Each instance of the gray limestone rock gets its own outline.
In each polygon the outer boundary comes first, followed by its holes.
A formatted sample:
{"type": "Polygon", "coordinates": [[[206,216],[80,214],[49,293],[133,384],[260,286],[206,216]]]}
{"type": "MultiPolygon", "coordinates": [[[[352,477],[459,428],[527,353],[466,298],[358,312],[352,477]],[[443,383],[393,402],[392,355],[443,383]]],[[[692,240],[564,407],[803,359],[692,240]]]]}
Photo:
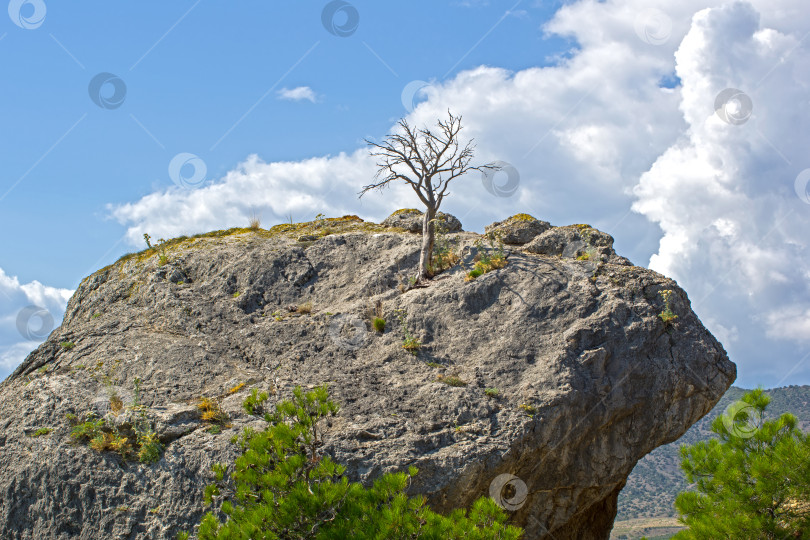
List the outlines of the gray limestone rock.
{"type": "Polygon", "coordinates": [[[561,227],[552,227],[536,237],[522,248],[527,252],[531,253],[590,261],[599,261],[622,265],[632,266],[631,262],[624,257],[617,255],[613,249],[613,237],[588,225],[581,224],[561,227]]]}
{"type": "Polygon", "coordinates": [[[551,228],[551,225],[547,222],[539,220],[527,214],[518,214],[503,221],[493,223],[485,227],[485,233],[491,233],[498,237],[506,244],[514,244],[519,245],[526,244],[539,235],[551,228]]]}
{"type": "Polygon", "coordinates": [[[294,387],[327,384],[341,411],[326,430],[324,451],[346,466],[350,479],[369,483],[384,472],[420,469],[409,494],[424,494],[435,510],[445,512],[491,494],[512,512],[512,522],[526,528],[526,538],[582,539],[608,538],[616,510],[616,498],[637,461],[658,446],[675,440],[712,408],[736,377],[735,366],[691,309],[688,298],[672,279],[630,264],[612,252],[612,237],[593,229],[559,227],[546,230],[520,251],[506,247],[508,265],[467,282],[463,279],[473,262],[475,233],[451,234],[466,262],[435,277],[428,287],[397,291],[402,272],[415,273],[420,237],[395,231],[328,234],[304,245],[282,234],[249,231],[187,239],[168,246],[166,266],[148,253],[126,258],[84,279],[69,303],[62,325],[0,385],[0,538],[12,540],[126,538],[173,539],[179,530],[191,530],[203,513],[203,487],[212,480],[211,464],[234,460],[238,448],[228,441],[244,427],[263,425],[240,407],[252,387],[271,392],[271,402],[290,397],[294,387]],[[134,398],[136,379],[140,381],[139,399],[165,447],[158,462],[143,464],[72,442],[67,416],[103,407],[112,386],[127,406],[134,398]],[[203,420],[198,405],[202,397],[216,399],[229,418],[218,433],[203,420]],[[405,309],[408,329],[423,345],[415,356],[402,349],[403,334],[394,313],[405,309]],[[367,307],[380,299],[387,324],[383,334],[370,329],[367,307]],[[562,256],[573,242],[583,242],[600,255],[586,260],[562,256]],[[657,316],[663,309],[661,290],[672,290],[671,307],[679,317],[668,326],[657,316]],[[468,384],[459,388],[440,382],[452,374],[468,384]],[[292,312],[286,307],[310,302],[311,312],[292,312]],[[46,435],[33,436],[42,426],[54,429],[46,435]],[[487,388],[498,388],[497,398],[484,394],[487,388]]]}
{"type": "MultiPolygon", "coordinates": [[[[423,212],[415,209],[402,209],[393,213],[382,221],[381,225],[388,227],[392,227],[401,228],[414,233],[421,233],[423,224],[423,212]]],[[[445,233],[454,233],[462,231],[462,226],[460,221],[454,215],[439,212],[435,215],[440,222],[445,233]]]]}

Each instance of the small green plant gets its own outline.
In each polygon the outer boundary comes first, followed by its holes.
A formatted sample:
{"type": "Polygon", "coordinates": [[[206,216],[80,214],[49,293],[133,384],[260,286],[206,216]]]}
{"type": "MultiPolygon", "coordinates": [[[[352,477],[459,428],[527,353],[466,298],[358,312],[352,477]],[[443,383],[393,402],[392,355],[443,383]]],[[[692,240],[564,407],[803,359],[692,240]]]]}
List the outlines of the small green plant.
{"type": "Polygon", "coordinates": [[[137,448],[137,458],[142,463],[152,463],[158,461],[163,447],[151,425],[146,413],[146,407],[141,404],[141,378],[134,378],[134,395],[133,402],[129,408],[135,413],[135,418],[133,422],[133,428],[136,436],[135,445],[137,448]]]}
{"type": "Polygon", "coordinates": [[[82,422],[73,427],[70,435],[81,442],[87,442],[91,448],[99,452],[106,451],[113,451],[120,454],[125,459],[129,457],[132,451],[132,446],[130,440],[124,436],[113,426],[109,426],[104,419],[98,419],[90,412],[82,422]]]}
{"type": "Polygon", "coordinates": [[[679,317],[672,311],[670,302],[673,291],[668,289],[666,290],[661,290],[659,293],[664,301],[665,306],[662,312],[658,315],[666,326],[670,324],[679,317]]]}
{"type": "Polygon", "coordinates": [[[237,297],[241,296],[241,292],[239,291],[237,291],[233,293],[232,297],[235,298],[239,298],[237,297]]]}
{"type": "Polygon", "coordinates": [[[318,231],[317,236],[321,237],[326,236],[332,233],[331,227],[327,227],[327,219],[325,215],[320,213],[315,216],[313,223],[313,228],[318,231]]]}
{"type": "Polygon", "coordinates": [[[477,260],[472,270],[466,274],[465,281],[469,282],[486,273],[506,266],[507,262],[501,235],[490,232],[485,236],[489,244],[489,248],[485,248],[480,238],[476,240],[475,244],[477,251],[477,260]]]}
{"type": "Polygon", "coordinates": [[[489,388],[485,389],[485,395],[490,398],[497,398],[499,395],[499,390],[496,388],[489,388]]]}
{"type": "Polygon", "coordinates": [[[218,424],[216,424],[207,428],[206,431],[207,432],[211,434],[217,434],[221,433],[222,429],[218,424]]]}
{"type": "Polygon", "coordinates": [[[137,444],[139,447],[137,451],[137,456],[140,463],[152,463],[158,461],[160,458],[160,453],[163,447],[154,431],[150,430],[146,432],[137,432],[137,444]]]}
{"type": "Polygon", "coordinates": [[[64,349],[69,350],[75,347],[75,343],[71,341],[64,341],[60,343],[60,346],[64,349]]]}
{"type": "Polygon", "coordinates": [[[430,274],[435,275],[440,273],[445,270],[450,268],[460,261],[460,257],[454,252],[453,245],[445,233],[445,221],[440,218],[434,218],[435,233],[434,250],[430,265],[430,274]]]}
{"type": "MultiPolygon", "coordinates": [[[[596,248],[589,246],[585,248],[585,250],[576,257],[576,260],[583,261],[595,260],[595,261],[599,262],[599,254],[596,248]]],[[[588,240],[590,238],[589,236],[585,239],[588,240]]],[[[587,229],[588,231],[591,229],[587,229]]]]}
{"type": "MultiPolygon", "coordinates": [[[[118,453],[125,460],[136,459],[142,463],[151,463],[157,461],[163,448],[146,415],[146,408],[140,404],[140,379],[135,378],[135,395],[133,403],[128,407],[133,413],[133,420],[123,423],[120,428],[113,424],[108,424],[104,418],[100,418],[93,412],[85,413],[82,417],[72,414],[65,415],[71,427],[70,437],[78,442],[85,443],[98,452],[111,451],[118,453]]],[[[114,399],[115,395],[111,395],[111,409],[114,409],[114,399]]],[[[122,407],[124,403],[118,399],[122,407]]]]}
{"type": "Polygon", "coordinates": [[[372,321],[372,325],[375,330],[380,333],[384,333],[386,323],[385,319],[378,317],[374,317],[372,321]]]}
{"type": "Polygon", "coordinates": [[[166,253],[166,240],[162,238],[158,240],[158,244],[154,246],[151,243],[151,236],[145,233],[144,238],[149,249],[153,250],[157,252],[159,256],[159,265],[163,266],[169,262],[168,257],[166,253]]]}
{"type": "Polygon", "coordinates": [[[426,365],[433,368],[440,368],[444,367],[440,364],[435,362],[427,362],[426,365]]]}
{"type": "Polygon", "coordinates": [[[367,309],[367,315],[371,321],[372,328],[379,333],[384,333],[386,322],[384,318],[384,313],[382,300],[376,299],[372,304],[370,303],[367,309]]]}
{"type": "Polygon", "coordinates": [[[97,417],[95,413],[89,412],[81,419],[75,415],[67,413],[66,417],[71,424],[71,437],[85,442],[93,439],[100,435],[102,427],[106,424],[103,419],[97,417]]]}
{"type": "Polygon", "coordinates": [[[221,408],[219,402],[215,399],[205,397],[201,397],[197,403],[197,407],[200,412],[200,418],[206,422],[223,425],[229,421],[229,417],[221,408]]]}
{"type": "Polygon", "coordinates": [[[96,318],[101,317],[101,313],[94,313],[92,316],[92,318],[96,318]]]}
{"type": "Polygon", "coordinates": [[[465,387],[468,383],[459,378],[458,376],[452,375],[448,376],[440,375],[438,376],[437,381],[453,387],[465,387]]]}
{"type": "Polygon", "coordinates": [[[403,341],[402,348],[415,356],[421,347],[421,342],[417,339],[411,336],[412,337],[406,337],[403,341]]]}
{"type": "Polygon", "coordinates": [[[269,398],[269,394],[266,392],[259,392],[256,388],[252,388],[250,395],[243,401],[243,407],[246,412],[251,415],[255,415],[260,416],[265,413],[264,404],[269,398]]]}
{"type": "Polygon", "coordinates": [[[396,310],[396,314],[400,322],[404,337],[402,348],[415,356],[421,347],[421,342],[411,334],[407,326],[406,319],[406,312],[403,310],[396,310]]]}
{"type": "Polygon", "coordinates": [[[34,437],[38,437],[50,434],[53,430],[53,428],[47,427],[41,427],[36,430],[31,436],[34,437]]]}
{"type": "Polygon", "coordinates": [[[529,417],[533,417],[537,413],[536,408],[532,405],[524,403],[519,406],[519,408],[525,412],[529,417]]]}

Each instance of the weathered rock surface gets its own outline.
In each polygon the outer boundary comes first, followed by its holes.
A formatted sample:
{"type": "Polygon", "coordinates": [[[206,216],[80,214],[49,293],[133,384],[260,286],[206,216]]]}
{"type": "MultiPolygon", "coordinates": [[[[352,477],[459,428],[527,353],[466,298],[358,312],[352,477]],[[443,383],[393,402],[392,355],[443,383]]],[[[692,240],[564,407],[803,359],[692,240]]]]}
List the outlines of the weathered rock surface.
{"type": "Polygon", "coordinates": [[[528,252],[543,255],[548,255],[590,261],[632,266],[631,262],[624,257],[617,255],[613,249],[613,237],[586,224],[578,224],[561,227],[552,227],[536,237],[523,248],[528,252]]]}
{"type": "Polygon", "coordinates": [[[273,391],[272,401],[289,397],[294,386],[326,383],[342,410],[327,429],[325,451],[347,466],[350,478],[369,482],[384,472],[420,468],[410,494],[423,493],[439,512],[466,505],[487,493],[499,475],[510,474],[526,485],[527,497],[511,501],[511,522],[526,527],[526,538],[583,539],[607,538],[615,515],[617,496],[637,461],[658,446],[675,440],[711,409],[736,377],[735,365],[691,310],[687,296],[673,281],[613,254],[610,235],[577,227],[548,229],[520,251],[507,248],[508,266],[465,283],[476,233],[451,234],[466,262],[437,276],[429,286],[401,293],[395,288],[404,275],[415,273],[420,236],[392,231],[330,234],[308,242],[295,242],[300,230],[288,225],[290,235],[250,231],[185,240],[168,246],[169,263],[160,267],[156,253],[131,256],[84,279],[68,306],[64,322],[0,387],[0,539],[174,538],[178,530],[193,528],[203,512],[202,489],[212,478],[211,463],[232,460],[237,450],[228,440],[245,426],[257,423],[239,407],[251,387],[273,391]],[[67,414],[95,409],[104,415],[112,390],[127,404],[131,399],[140,378],[140,399],[166,448],[158,462],[146,465],[70,442],[67,414]],[[195,404],[201,396],[218,397],[231,422],[218,433],[210,433],[195,404]],[[402,333],[393,314],[395,309],[406,309],[408,329],[424,344],[415,357],[402,349],[402,333]],[[366,307],[379,298],[389,323],[383,335],[367,330],[366,307]],[[679,317],[667,327],[660,319],[663,289],[673,290],[671,307],[679,317]],[[437,380],[452,374],[468,383],[465,387],[448,386],[437,380]],[[599,255],[576,261],[581,245],[583,241],[599,255]],[[312,313],[291,313],[287,307],[311,302],[312,313]],[[485,396],[487,387],[500,390],[496,399],[485,396]],[[43,426],[54,431],[34,437],[43,426]]]}
{"type": "MultiPolygon", "coordinates": [[[[422,211],[415,209],[401,209],[393,213],[382,221],[381,225],[388,227],[392,227],[401,228],[414,233],[421,233],[422,229],[424,216],[422,211]]],[[[455,216],[441,212],[437,212],[436,217],[444,232],[451,233],[462,232],[462,224],[455,216]]]]}
{"type": "Polygon", "coordinates": [[[539,220],[527,214],[517,214],[503,221],[493,223],[485,227],[485,233],[491,233],[498,237],[506,244],[512,244],[521,245],[529,242],[539,235],[551,228],[551,225],[547,222],[539,220]]]}

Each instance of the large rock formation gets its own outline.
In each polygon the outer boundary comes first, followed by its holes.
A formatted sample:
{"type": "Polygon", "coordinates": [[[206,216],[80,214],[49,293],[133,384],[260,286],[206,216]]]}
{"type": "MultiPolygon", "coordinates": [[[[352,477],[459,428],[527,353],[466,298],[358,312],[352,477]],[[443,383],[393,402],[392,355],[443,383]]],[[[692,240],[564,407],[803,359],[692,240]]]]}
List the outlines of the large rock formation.
{"type": "Polygon", "coordinates": [[[245,426],[257,422],[239,407],[251,387],[272,391],[271,401],[289,397],[295,385],[329,384],[331,395],[343,408],[327,429],[325,451],[347,466],[350,478],[367,482],[384,472],[415,466],[420,470],[409,493],[424,493],[435,509],[445,512],[489,493],[511,511],[511,522],[526,528],[526,538],[583,539],[607,538],[615,515],[617,496],[637,461],[658,446],[676,439],[712,408],[735,378],[735,366],[692,311],[686,294],[671,280],[614,255],[610,236],[585,227],[547,229],[523,249],[507,246],[508,265],[467,282],[464,278],[476,255],[477,233],[451,233],[463,263],[439,275],[424,289],[399,287],[417,267],[420,236],[348,218],[303,225],[282,225],[268,231],[234,230],[169,242],[162,262],[157,250],[129,256],[83,280],[69,303],[63,324],[0,386],[0,539],[82,538],[173,538],[178,530],[192,528],[202,514],[202,489],[212,478],[211,463],[233,459],[237,448],[228,441],[245,426]],[[118,454],[71,442],[67,413],[80,415],[91,409],[116,424],[120,408],[139,399],[165,447],[158,462],[123,461],[118,454]],[[230,418],[221,428],[200,417],[199,398],[216,398],[230,418]],[[405,310],[407,328],[423,343],[415,356],[402,349],[403,334],[394,310],[405,310]],[[379,299],[388,324],[381,335],[369,329],[367,307],[379,299]],[[666,325],[658,315],[666,308],[660,292],[672,289],[671,308],[678,317],[666,325]],[[450,386],[451,374],[467,386],[450,386]]]}

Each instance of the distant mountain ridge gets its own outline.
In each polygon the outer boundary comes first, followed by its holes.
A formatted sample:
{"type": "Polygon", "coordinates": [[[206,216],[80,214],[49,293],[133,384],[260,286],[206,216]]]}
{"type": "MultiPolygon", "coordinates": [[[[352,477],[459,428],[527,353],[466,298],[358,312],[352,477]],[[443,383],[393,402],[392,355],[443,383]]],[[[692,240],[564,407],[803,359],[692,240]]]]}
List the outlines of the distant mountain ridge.
{"type": "MultiPolygon", "coordinates": [[[[700,440],[706,440],[712,436],[711,423],[718,416],[732,403],[741,398],[748,391],[732,385],[711,412],[695,424],[677,441],[657,448],[639,461],[629,477],[626,485],[619,495],[617,521],[646,517],[672,517],[677,516],[674,506],[674,501],[678,493],[686,488],[687,482],[680,468],[679,448],[683,445],[690,445],[700,440]]],[[[802,431],[810,431],[810,386],[790,386],[765,390],[772,400],[767,411],[767,417],[777,417],[786,412],[794,414],[798,418],[802,431]]]]}

